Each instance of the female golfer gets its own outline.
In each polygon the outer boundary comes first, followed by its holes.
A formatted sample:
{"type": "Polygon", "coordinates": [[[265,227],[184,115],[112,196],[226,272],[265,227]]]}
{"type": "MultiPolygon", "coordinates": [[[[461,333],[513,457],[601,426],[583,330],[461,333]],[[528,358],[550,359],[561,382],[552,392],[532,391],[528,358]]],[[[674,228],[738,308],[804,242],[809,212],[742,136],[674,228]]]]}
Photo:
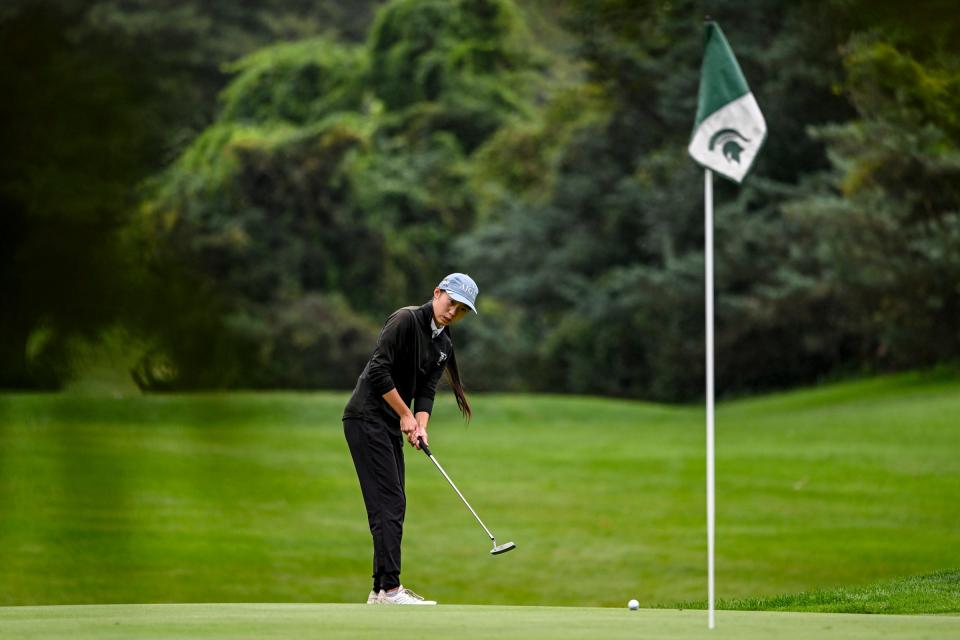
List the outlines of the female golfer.
{"type": "Polygon", "coordinates": [[[392,314],[381,331],[375,350],[361,374],[343,415],[344,431],[358,476],[373,540],[373,587],[368,597],[367,604],[436,605],[435,601],[426,600],[400,585],[401,543],[405,509],[403,438],[419,450],[418,438],[429,444],[427,429],[438,381],[445,369],[462,415],[469,420],[471,412],[461,381],[449,327],[463,318],[468,311],[476,312],[477,285],[468,275],[453,273],[444,278],[434,290],[432,300],[419,307],[403,307],[392,314]]]}

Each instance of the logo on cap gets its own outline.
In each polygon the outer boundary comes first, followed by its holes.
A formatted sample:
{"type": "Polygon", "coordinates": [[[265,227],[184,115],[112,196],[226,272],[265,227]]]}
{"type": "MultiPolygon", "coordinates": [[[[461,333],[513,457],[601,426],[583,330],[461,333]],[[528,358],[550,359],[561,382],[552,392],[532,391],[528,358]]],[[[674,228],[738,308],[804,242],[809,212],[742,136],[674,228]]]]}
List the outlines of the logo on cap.
{"type": "Polygon", "coordinates": [[[475,301],[479,293],[477,285],[468,275],[460,273],[454,273],[445,277],[438,286],[438,288],[445,291],[453,298],[467,305],[476,313],[475,301]]]}

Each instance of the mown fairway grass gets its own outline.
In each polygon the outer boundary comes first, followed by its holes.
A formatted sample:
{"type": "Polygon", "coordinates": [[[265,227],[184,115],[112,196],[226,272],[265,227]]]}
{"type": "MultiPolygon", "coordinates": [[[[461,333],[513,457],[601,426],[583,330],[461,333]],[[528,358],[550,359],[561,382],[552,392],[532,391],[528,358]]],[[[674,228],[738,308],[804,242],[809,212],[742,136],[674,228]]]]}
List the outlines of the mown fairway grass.
{"type": "MultiPolygon", "coordinates": [[[[99,398],[58,395],[0,395],[0,604],[280,602],[363,602],[368,589],[370,545],[360,493],[338,419],[346,394],[228,394],[99,398]]],[[[485,535],[423,454],[407,449],[408,502],[404,563],[404,583],[444,603],[622,607],[633,596],[646,607],[705,598],[703,409],[588,398],[533,396],[475,396],[475,422],[464,428],[447,396],[437,407],[430,441],[435,454],[501,541],[516,540],[518,550],[492,558],[485,535]]],[[[720,599],[733,600],[857,585],[960,567],[960,377],[945,372],[884,378],[723,404],[717,412],[718,491],[717,588],[720,599]]],[[[893,613],[924,613],[909,604],[893,613]]]]}

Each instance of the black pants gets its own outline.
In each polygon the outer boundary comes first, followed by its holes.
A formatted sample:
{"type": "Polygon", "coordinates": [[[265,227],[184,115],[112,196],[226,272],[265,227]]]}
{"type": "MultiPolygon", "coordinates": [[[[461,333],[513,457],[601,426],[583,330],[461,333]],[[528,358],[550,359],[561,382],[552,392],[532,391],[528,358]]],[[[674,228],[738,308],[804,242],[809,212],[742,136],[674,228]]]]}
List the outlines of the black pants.
{"type": "Polygon", "coordinates": [[[390,590],[400,585],[401,555],[401,545],[405,508],[403,438],[399,431],[392,429],[386,424],[355,419],[344,419],[344,432],[355,466],[368,516],[368,520],[373,542],[373,589],[377,592],[381,589],[390,590]]]}

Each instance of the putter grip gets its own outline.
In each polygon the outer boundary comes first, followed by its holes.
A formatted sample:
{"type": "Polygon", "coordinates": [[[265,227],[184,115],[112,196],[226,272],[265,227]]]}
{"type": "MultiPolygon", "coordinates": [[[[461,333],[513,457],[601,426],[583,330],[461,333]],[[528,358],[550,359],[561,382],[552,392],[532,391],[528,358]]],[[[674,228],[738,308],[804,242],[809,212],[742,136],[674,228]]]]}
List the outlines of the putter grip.
{"type": "Polygon", "coordinates": [[[421,449],[425,452],[426,455],[431,456],[433,456],[432,455],[429,448],[425,442],[424,441],[422,437],[418,437],[419,444],[421,449]]]}

